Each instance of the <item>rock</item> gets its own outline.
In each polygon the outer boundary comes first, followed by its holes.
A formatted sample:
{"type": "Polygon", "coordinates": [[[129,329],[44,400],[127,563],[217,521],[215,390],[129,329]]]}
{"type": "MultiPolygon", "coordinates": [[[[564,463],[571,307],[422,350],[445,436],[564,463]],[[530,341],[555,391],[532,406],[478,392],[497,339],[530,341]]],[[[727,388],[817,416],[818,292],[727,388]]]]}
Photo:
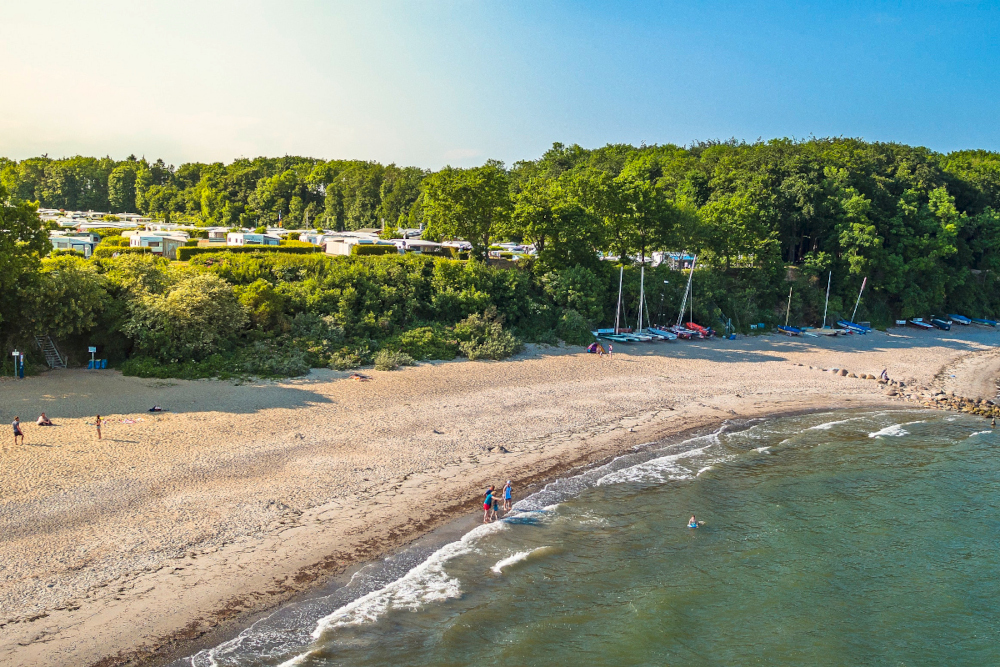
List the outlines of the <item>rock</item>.
{"type": "Polygon", "coordinates": [[[841,369],[838,373],[842,376],[846,376],[848,375],[848,371],[845,369],[841,369]]]}
{"type": "Polygon", "coordinates": [[[850,378],[857,378],[858,376],[854,373],[849,373],[848,376],[850,378]]]}
{"type": "Polygon", "coordinates": [[[883,393],[888,396],[897,396],[898,392],[894,389],[888,389],[883,393]]]}

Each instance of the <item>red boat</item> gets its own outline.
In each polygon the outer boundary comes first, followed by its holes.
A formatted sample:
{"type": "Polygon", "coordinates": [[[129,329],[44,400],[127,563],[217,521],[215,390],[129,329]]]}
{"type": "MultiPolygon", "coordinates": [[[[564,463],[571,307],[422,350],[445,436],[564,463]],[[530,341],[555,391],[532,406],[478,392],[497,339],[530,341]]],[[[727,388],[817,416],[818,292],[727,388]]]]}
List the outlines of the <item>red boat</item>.
{"type": "Polygon", "coordinates": [[[695,331],[699,333],[706,338],[714,336],[714,331],[712,329],[704,327],[693,322],[689,322],[685,325],[689,330],[695,331]]]}

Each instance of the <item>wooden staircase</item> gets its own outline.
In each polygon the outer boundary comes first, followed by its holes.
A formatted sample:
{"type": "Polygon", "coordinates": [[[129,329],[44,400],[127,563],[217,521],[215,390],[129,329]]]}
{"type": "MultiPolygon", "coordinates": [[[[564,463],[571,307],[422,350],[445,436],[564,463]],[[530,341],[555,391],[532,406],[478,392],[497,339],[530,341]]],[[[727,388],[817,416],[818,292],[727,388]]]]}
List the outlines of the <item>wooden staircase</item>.
{"type": "Polygon", "coordinates": [[[35,342],[44,355],[47,363],[52,368],[67,368],[66,361],[60,353],[54,342],[49,335],[35,336],[35,342]]]}

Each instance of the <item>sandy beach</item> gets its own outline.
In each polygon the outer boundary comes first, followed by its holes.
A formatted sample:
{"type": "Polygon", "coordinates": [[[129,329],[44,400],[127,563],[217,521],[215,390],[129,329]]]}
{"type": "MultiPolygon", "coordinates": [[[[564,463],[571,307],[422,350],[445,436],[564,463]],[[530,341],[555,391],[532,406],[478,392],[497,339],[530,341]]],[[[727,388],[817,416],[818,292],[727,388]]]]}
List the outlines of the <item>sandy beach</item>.
{"type": "Polygon", "coordinates": [[[995,399],[1000,371],[1000,331],[968,326],[948,333],[901,329],[864,336],[793,339],[778,336],[619,346],[613,358],[599,358],[575,348],[532,348],[512,361],[431,363],[393,372],[365,371],[373,380],[359,383],[336,371],[314,371],[309,377],[278,383],[143,380],[108,371],[55,371],[20,381],[0,381],[0,418],[8,424],[0,455],[0,664],[32,666],[137,664],[185,654],[192,641],[312,588],[354,564],[384,554],[463,513],[475,513],[482,486],[513,479],[516,490],[652,441],[729,419],[848,407],[913,406],[938,390],[974,399],[995,399]],[[834,373],[833,368],[857,375],[888,372],[903,388],[834,373]],[[25,446],[13,446],[9,424],[16,414],[25,426],[25,446]],[[57,424],[44,429],[33,425],[42,410],[57,424]],[[92,422],[98,412],[106,420],[100,442],[92,422]],[[146,412],[155,403],[166,412],[146,412]]]}

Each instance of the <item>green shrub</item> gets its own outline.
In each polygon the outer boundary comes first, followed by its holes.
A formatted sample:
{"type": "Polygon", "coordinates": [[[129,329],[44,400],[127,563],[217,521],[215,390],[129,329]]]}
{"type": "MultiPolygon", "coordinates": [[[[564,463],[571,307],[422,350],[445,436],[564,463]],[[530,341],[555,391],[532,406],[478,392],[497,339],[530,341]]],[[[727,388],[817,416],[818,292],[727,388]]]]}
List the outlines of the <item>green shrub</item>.
{"type": "Polygon", "coordinates": [[[568,344],[577,345],[588,345],[594,341],[594,337],[586,319],[578,312],[572,309],[566,309],[560,319],[556,329],[556,334],[564,341],[568,344]]]}
{"type": "Polygon", "coordinates": [[[102,244],[96,247],[92,257],[102,259],[111,257],[115,254],[121,255],[126,254],[152,254],[152,249],[147,247],[110,246],[102,244]]]}
{"type": "Polygon", "coordinates": [[[602,316],[606,292],[601,280],[587,268],[579,266],[545,274],[541,279],[546,293],[557,306],[575,311],[588,322],[599,322],[602,316]]]}
{"type": "Polygon", "coordinates": [[[247,323],[247,313],[237,298],[232,286],[213,274],[201,273],[187,278],[172,286],[167,294],[146,294],[130,305],[131,316],[122,327],[123,332],[132,339],[140,353],[165,361],[207,359],[215,353],[230,350],[247,323]]]}
{"type": "Polygon", "coordinates": [[[453,335],[449,335],[444,326],[437,325],[418,327],[404,332],[388,340],[385,345],[389,349],[396,349],[407,354],[417,360],[433,359],[438,360],[451,360],[457,356],[459,349],[459,343],[453,335]]]}
{"type": "Polygon", "coordinates": [[[74,256],[78,257],[83,258],[85,257],[84,253],[78,250],[70,249],[53,249],[48,256],[53,258],[63,256],[74,256]]]}
{"type": "Polygon", "coordinates": [[[374,360],[375,370],[388,371],[395,370],[401,366],[411,366],[415,364],[415,360],[409,355],[403,352],[385,349],[378,352],[375,356],[374,360]]]}
{"type": "Polygon", "coordinates": [[[275,378],[280,377],[293,377],[308,374],[310,366],[303,351],[289,345],[282,345],[274,341],[259,341],[240,351],[237,358],[237,368],[244,373],[255,376],[275,378]]]}
{"type": "Polygon", "coordinates": [[[358,368],[362,366],[364,362],[361,356],[354,352],[347,350],[343,350],[332,355],[330,363],[331,368],[338,370],[348,370],[358,368]]]}
{"type": "Polygon", "coordinates": [[[320,247],[306,244],[302,246],[265,246],[261,245],[243,246],[209,247],[181,247],[177,249],[177,260],[182,261],[188,260],[195,255],[214,253],[240,254],[269,252],[267,253],[309,254],[323,252],[320,247]]]}
{"type": "Polygon", "coordinates": [[[497,360],[507,358],[520,351],[523,347],[522,342],[502,327],[502,318],[497,315],[496,310],[492,308],[482,315],[473,314],[458,323],[455,327],[456,336],[460,341],[459,348],[462,354],[471,360],[483,358],[497,360]]]}
{"type": "Polygon", "coordinates": [[[351,247],[351,255],[356,256],[372,256],[381,255],[398,254],[398,250],[394,245],[356,244],[351,247]]]}

